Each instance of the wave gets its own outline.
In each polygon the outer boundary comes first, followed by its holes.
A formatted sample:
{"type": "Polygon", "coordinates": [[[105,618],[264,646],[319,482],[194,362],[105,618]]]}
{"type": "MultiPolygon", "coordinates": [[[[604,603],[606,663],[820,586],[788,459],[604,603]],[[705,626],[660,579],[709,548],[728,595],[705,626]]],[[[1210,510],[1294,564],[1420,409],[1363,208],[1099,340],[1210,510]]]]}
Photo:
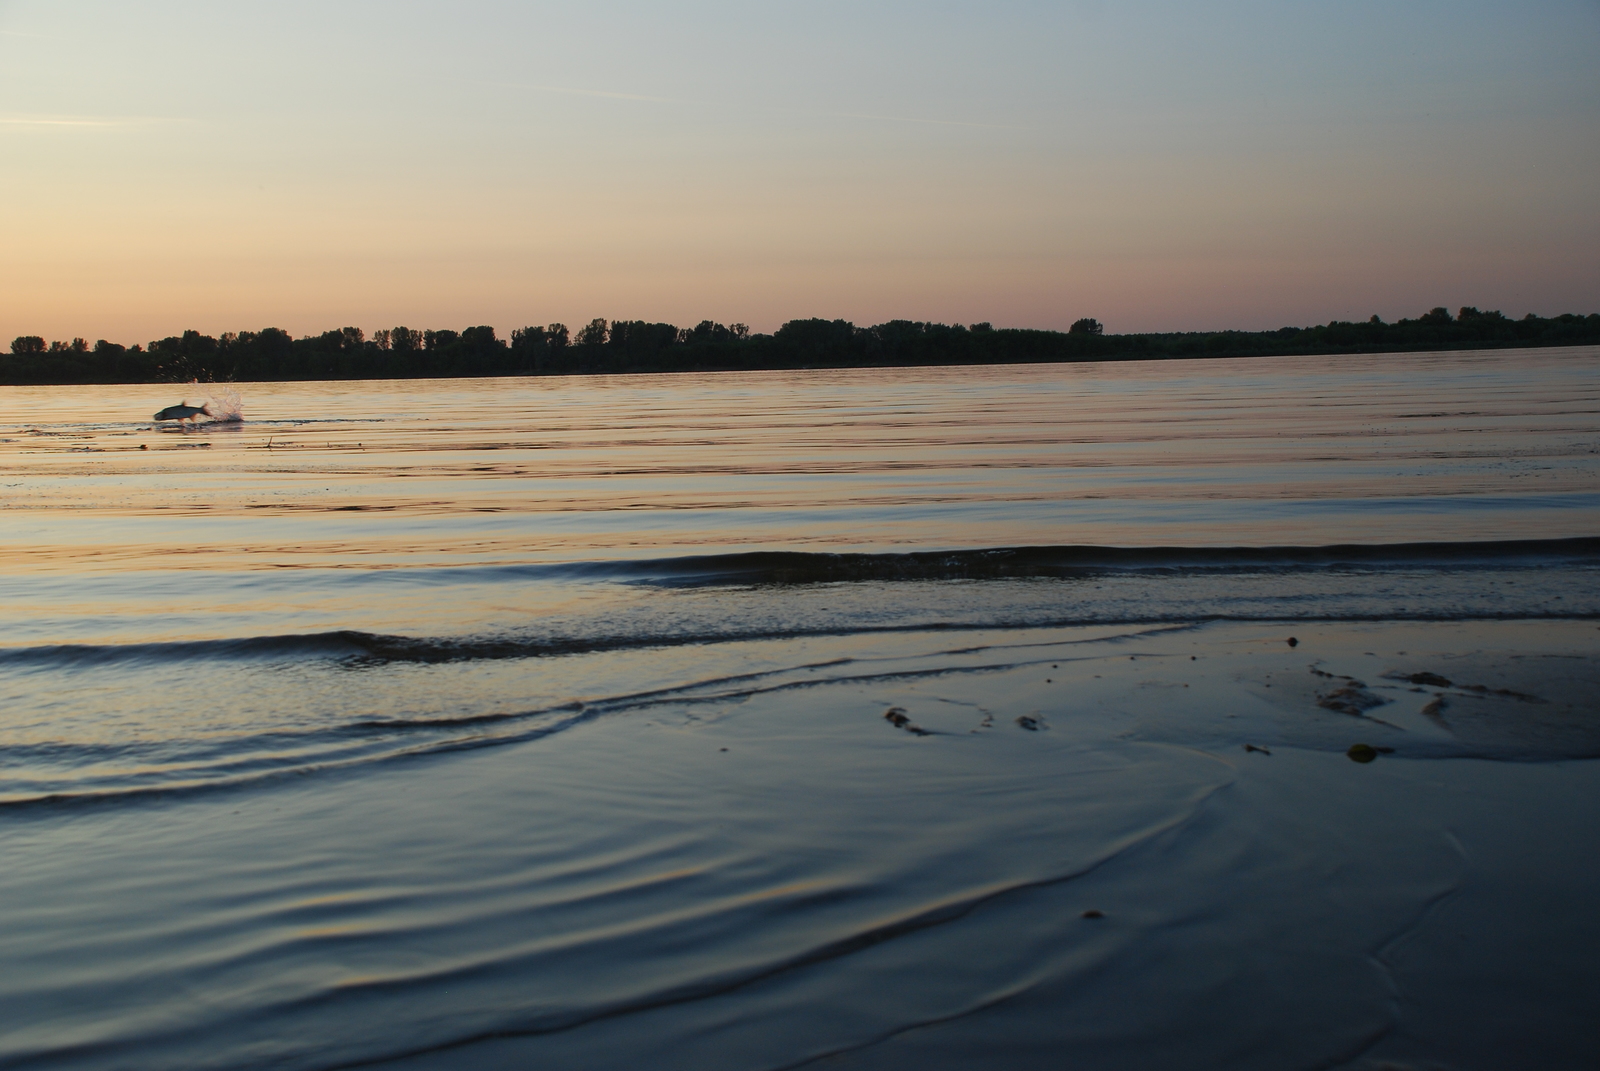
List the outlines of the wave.
{"type": "Polygon", "coordinates": [[[267,661],[317,659],[337,662],[351,668],[397,664],[421,664],[539,658],[623,650],[879,634],[1052,629],[1088,626],[1184,626],[1222,622],[1418,622],[1600,619],[1600,613],[1565,610],[1462,614],[1457,611],[1404,610],[1392,612],[1294,613],[1275,608],[1258,613],[1179,613],[1130,616],[1078,614],[1014,621],[919,622],[902,625],[843,624],[833,627],[779,629],[732,629],[714,632],[572,637],[551,639],[416,637],[348,631],[169,643],[37,646],[0,650],[0,669],[54,670],[133,663],[181,663],[193,660],[259,659],[267,661]]]}
{"type": "MultiPolygon", "coordinates": [[[[320,723],[257,728],[241,721],[238,733],[201,732],[114,741],[23,741],[0,750],[0,813],[36,812],[236,790],[297,775],[322,774],[444,753],[522,743],[556,735],[590,721],[662,708],[734,705],[765,695],[841,685],[858,686],[1008,672],[1025,667],[1079,660],[1069,648],[1123,644],[1197,630],[1214,621],[1262,621],[1282,618],[1215,617],[1133,622],[1124,630],[1093,629],[1087,634],[1022,637],[974,636],[969,626],[922,627],[895,631],[961,636],[962,646],[923,644],[870,654],[856,652],[744,672],[718,672],[668,683],[498,710],[465,694],[454,709],[386,715],[364,711],[320,723]]],[[[1523,752],[1501,746],[1447,745],[1436,742],[1413,746],[1409,757],[1439,756],[1518,757],[1523,752]]],[[[412,650],[428,641],[335,632],[329,650],[371,650],[395,641],[412,650]]],[[[1426,621],[1446,618],[1416,614],[1323,616],[1320,621],[1426,621]]],[[[1586,741],[1580,749],[1558,749],[1561,758],[1592,757],[1594,747],[1586,741]]],[[[1392,677],[1410,683],[1450,684],[1433,674],[1392,677]]],[[[267,637],[264,644],[287,639],[303,651],[307,637],[267,637]]],[[[453,640],[437,647],[456,654],[468,645],[453,640]]],[[[948,736],[942,728],[912,730],[920,736],[948,736]]],[[[1492,694],[1527,700],[1534,697],[1503,690],[1492,694]]],[[[1488,694],[1486,687],[1462,686],[1464,692],[1488,694]]],[[[516,644],[492,644],[503,655],[516,644]]],[[[443,660],[436,651],[427,660],[443,660]]]]}
{"type": "Polygon", "coordinates": [[[1130,547],[1094,545],[1031,546],[886,553],[763,551],[650,559],[475,567],[430,571],[436,574],[583,580],[611,580],[670,585],[804,584],[845,582],[1083,577],[1108,574],[1330,571],[1429,568],[1540,568],[1555,565],[1600,565],[1600,536],[1542,540],[1473,541],[1305,546],[1164,546],[1130,547]]]}
{"type": "Polygon", "coordinates": [[[1022,665],[1062,660],[1060,649],[1078,644],[1147,638],[1193,627],[1185,625],[1137,629],[1122,635],[1052,642],[1049,654],[1037,651],[1038,644],[985,645],[933,652],[935,661],[926,662],[928,651],[909,657],[839,658],[743,673],[719,674],[667,685],[517,710],[425,716],[365,717],[338,723],[214,738],[153,740],[113,744],[56,741],[7,747],[0,769],[15,767],[18,774],[0,781],[0,814],[112,804],[241,789],[294,775],[333,772],[409,758],[531,741],[552,736],[589,721],[670,705],[719,704],[769,694],[839,684],[934,678],[956,674],[1001,672],[1022,665]],[[112,776],[61,777],[61,773],[95,765],[114,765],[119,771],[112,776]],[[953,666],[947,656],[991,654],[989,661],[953,666]]]}
{"type": "MultiPolygon", "coordinates": [[[[235,748],[237,755],[223,755],[213,764],[188,764],[179,769],[148,768],[132,776],[70,785],[49,785],[17,780],[8,783],[0,796],[0,813],[7,814],[133,803],[239,790],[290,777],[348,770],[396,760],[533,740],[554,735],[595,715],[580,705],[563,705],[556,708],[489,717],[362,723],[303,733],[294,743],[300,749],[291,754],[257,754],[254,749],[264,741],[254,738],[232,739],[217,747],[235,748]],[[504,721],[522,723],[516,731],[498,733],[472,732],[486,724],[504,721]],[[375,728],[389,730],[382,739],[364,743],[375,728]],[[533,724],[545,715],[558,715],[557,722],[533,724]],[[416,739],[419,730],[432,730],[426,738],[416,739]]],[[[79,745],[61,745],[53,750],[74,758],[79,745]]],[[[296,734],[270,734],[282,742],[296,734]]]]}
{"type": "Polygon", "coordinates": [[[478,635],[410,635],[353,629],[163,641],[35,645],[0,648],[0,670],[50,670],[199,661],[333,661],[349,667],[537,658],[660,647],[973,628],[992,629],[1278,620],[1289,621],[1583,619],[1596,615],[1592,599],[1561,598],[1575,592],[1553,580],[1536,589],[1519,584],[1520,597],[1489,600],[1480,573],[1533,571],[1548,578],[1600,568],[1600,537],[1550,540],[1269,547],[1151,547],[1055,546],[888,553],[822,553],[771,551],[652,559],[423,569],[355,578],[433,586],[552,582],[607,582],[633,588],[706,589],[753,592],[761,607],[725,603],[720,611],[691,616],[664,602],[653,615],[607,605],[580,616],[530,618],[478,635]],[[1076,581],[1111,578],[1148,580],[1136,599],[1071,585],[1022,609],[998,588],[991,606],[928,589],[916,610],[885,616],[883,599],[869,585],[978,581],[1076,581]],[[860,585],[853,607],[829,597],[833,610],[825,615],[793,612],[763,593],[822,585],[860,585]],[[1305,577],[1299,586],[1272,584],[1247,593],[1229,579],[1305,577]],[[1386,594],[1390,573],[1432,578],[1405,585],[1404,598],[1386,594]],[[1223,580],[1197,596],[1164,583],[1223,580]]]}
{"type": "Polygon", "coordinates": [[[48,645],[0,650],[0,667],[14,666],[29,669],[68,669],[127,663],[178,663],[194,660],[277,660],[318,659],[339,661],[352,667],[398,663],[436,664],[449,662],[532,658],[640,648],[840,634],[855,631],[885,631],[881,629],[758,630],[676,634],[521,638],[509,637],[422,637],[371,633],[353,630],[162,643],[48,645]]]}

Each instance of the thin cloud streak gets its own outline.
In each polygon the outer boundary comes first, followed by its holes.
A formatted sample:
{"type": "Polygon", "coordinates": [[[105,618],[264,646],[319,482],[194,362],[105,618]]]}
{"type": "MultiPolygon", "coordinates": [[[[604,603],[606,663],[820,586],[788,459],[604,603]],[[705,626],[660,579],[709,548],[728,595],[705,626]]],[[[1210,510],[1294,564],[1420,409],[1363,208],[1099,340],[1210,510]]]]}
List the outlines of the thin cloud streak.
{"type": "Polygon", "coordinates": [[[186,121],[175,119],[140,117],[116,117],[112,118],[63,116],[0,116],[0,126],[100,128],[133,127],[186,121]]]}

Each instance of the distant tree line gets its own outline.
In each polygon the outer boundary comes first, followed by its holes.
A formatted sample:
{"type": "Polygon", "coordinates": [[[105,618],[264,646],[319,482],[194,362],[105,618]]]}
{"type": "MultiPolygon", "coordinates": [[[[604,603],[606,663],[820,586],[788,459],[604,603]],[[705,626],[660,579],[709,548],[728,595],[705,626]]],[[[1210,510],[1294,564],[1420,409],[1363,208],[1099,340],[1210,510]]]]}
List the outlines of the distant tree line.
{"type": "Polygon", "coordinates": [[[47,342],[40,336],[18,336],[0,359],[0,384],[253,381],[575,374],[829,367],[1019,363],[1386,352],[1600,344],[1600,314],[1513,318],[1465,306],[1454,317],[1442,306],[1419,317],[1390,324],[1379,319],[1259,332],[1244,331],[1108,334],[1095,319],[1080,319],[1066,332],[896,321],[863,328],[844,320],[791,320],[772,334],[752,334],[744,324],[723,325],[707,320],[687,329],[664,323],[596,319],[574,332],[559,323],[518,329],[504,340],[488,325],[452,330],[386,329],[367,336],[360,328],[348,327],[298,339],[277,328],[210,336],[191,331],[131,347],[104,341],[47,342]]]}

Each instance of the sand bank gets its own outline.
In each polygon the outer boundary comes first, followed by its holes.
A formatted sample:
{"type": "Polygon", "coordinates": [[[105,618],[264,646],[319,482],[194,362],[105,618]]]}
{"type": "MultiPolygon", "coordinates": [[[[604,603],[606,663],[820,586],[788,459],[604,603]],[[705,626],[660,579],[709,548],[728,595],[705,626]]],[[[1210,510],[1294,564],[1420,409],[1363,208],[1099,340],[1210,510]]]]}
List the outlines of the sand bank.
{"type": "Polygon", "coordinates": [[[9,942],[0,990],[8,1067],[273,1066],[748,1068],[1131,1067],[1578,1067],[1592,1054],[1600,872],[1588,849],[1600,836],[1600,737],[1594,621],[1317,624],[939,632],[744,644],[739,678],[711,671],[728,653],[689,647],[676,652],[681,686],[590,706],[563,731],[385,762],[380,769],[314,771],[265,785],[104,807],[36,808],[3,832],[9,942]],[[1374,761],[1351,761],[1355,744],[1373,747],[1374,761]]]}

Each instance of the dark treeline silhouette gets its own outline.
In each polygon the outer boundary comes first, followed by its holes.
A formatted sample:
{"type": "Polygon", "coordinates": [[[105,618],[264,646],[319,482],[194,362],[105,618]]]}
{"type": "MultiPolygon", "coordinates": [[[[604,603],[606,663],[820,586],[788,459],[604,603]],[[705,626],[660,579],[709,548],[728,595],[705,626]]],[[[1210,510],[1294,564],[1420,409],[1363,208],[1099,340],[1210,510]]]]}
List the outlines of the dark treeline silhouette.
{"type": "Polygon", "coordinates": [[[1111,335],[1095,319],[1079,319],[1065,332],[895,321],[864,328],[843,320],[791,320],[769,336],[705,320],[691,329],[663,323],[594,320],[574,333],[561,323],[521,328],[502,340],[491,326],[422,331],[399,327],[367,335],[353,326],[297,339],[276,328],[211,337],[193,331],[131,347],[100,341],[49,342],[38,336],[20,336],[0,358],[0,384],[30,384],[297,380],[572,374],[714,370],[1012,363],[1422,351],[1429,350],[1600,344],[1600,314],[1513,318],[1463,307],[1454,317],[1443,307],[1390,325],[1378,319],[1263,332],[1229,331],[1111,335]]]}

